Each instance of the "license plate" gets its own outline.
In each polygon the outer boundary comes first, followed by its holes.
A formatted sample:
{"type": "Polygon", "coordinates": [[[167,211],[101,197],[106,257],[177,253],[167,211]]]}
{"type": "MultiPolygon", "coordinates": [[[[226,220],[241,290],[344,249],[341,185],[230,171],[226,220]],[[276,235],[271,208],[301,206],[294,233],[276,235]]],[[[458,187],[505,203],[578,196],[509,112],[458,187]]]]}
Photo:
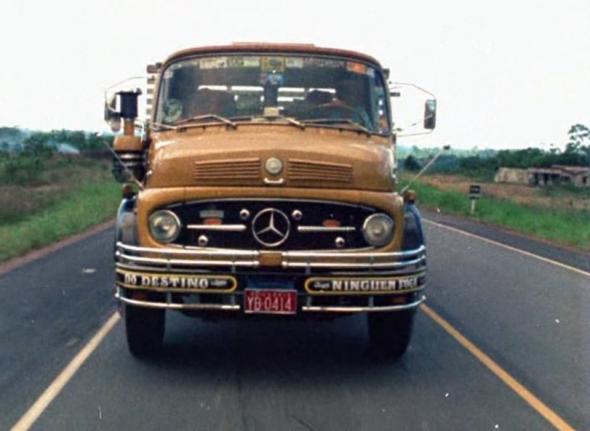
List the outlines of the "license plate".
{"type": "Polygon", "coordinates": [[[271,314],[292,315],[297,313],[297,290],[287,290],[283,289],[279,290],[263,289],[245,289],[244,293],[244,312],[250,314],[271,314]]]}

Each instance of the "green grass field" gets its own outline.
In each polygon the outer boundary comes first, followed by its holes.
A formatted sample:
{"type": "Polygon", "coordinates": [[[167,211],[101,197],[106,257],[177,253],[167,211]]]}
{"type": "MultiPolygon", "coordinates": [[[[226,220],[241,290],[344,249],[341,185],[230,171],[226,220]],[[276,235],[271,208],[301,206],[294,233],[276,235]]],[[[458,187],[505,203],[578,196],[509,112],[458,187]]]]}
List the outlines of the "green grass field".
{"type": "Polygon", "coordinates": [[[459,192],[439,189],[418,181],[410,187],[418,193],[418,205],[433,209],[439,209],[443,212],[472,218],[481,221],[501,226],[529,235],[561,244],[575,247],[586,251],[590,250],[590,212],[586,211],[555,208],[551,209],[522,205],[512,201],[483,196],[477,203],[476,213],[473,217],[469,215],[470,203],[468,197],[464,194],[459,192]]]}
{"type": "Polygon", "coordinates": [[[54,158],[43,164],[43,173],[32,181],[9,184],[6,180],[0,183],[0,261],[4,261],[77,233],[115,216],[116,209],[120,201],[120,186],[112,179],[109,162],[78,158],[72,159],[54,158]]]}

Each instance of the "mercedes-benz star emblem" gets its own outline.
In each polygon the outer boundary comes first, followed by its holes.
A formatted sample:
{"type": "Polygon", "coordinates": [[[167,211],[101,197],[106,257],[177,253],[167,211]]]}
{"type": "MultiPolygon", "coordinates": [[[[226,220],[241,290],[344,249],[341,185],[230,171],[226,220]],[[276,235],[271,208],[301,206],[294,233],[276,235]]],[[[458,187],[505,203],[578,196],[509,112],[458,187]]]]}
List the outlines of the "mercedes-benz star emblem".
{"type": "Polygon", "coordinates": [[[275,247],[280,245],[286,241],[290,232],[290,222],[288,216],[282,211],[272,208],[268,208],[259,212],[254,218],[252,222],[252,231],[255,239],[261,244],[267,247],[275,247]]]}

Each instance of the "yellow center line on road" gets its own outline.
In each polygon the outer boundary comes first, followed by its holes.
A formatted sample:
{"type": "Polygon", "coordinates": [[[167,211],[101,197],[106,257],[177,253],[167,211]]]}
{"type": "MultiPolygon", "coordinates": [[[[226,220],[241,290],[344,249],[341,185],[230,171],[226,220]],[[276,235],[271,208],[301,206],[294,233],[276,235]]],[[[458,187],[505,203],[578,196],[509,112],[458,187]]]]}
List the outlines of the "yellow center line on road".
{"type": "Polygon", "coordinates": [[[515,247],[471,233],[460,229],[449,226],[426,219],[421,219],[426,223],[454,232],[461,234],[468,237],[474,238],[521,254],[568,270],[585,276],[590,278],[590,273],[581,269],[535,254],[515,247]]]}
{"type": "Polygon", "coordinates": [[[70,362],[60,373],[27,411],[11,429],[13,431],[24,431],[29,429],[58,395],[84,363],[92,354],[117,323],[121,320],[118,312],[115,312],[70,362]]]}
{"type": "Polygon", "coordinates": [[[575,429],[570,425],[555,412],[532,393],[492,359],[431,308],[423,303],[420,307],[422,311],[436,323],[440,326],[460,344],[519,396],[558,430],[569,431],[575,429]]]}

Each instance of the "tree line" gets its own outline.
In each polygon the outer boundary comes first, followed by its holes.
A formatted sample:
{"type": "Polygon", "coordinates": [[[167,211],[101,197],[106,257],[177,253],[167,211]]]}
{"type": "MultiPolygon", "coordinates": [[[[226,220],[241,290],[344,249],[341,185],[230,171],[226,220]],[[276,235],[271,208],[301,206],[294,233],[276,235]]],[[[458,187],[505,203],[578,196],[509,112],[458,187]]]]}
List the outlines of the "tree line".
{"type": "Polygon", "coordinates": [[[27,154],[50,154],[56,152],[59,145],[66,144],[76,149],[81,152],[87,151],[104,149],[104,142],[112,143],[113,136],[99,136],[95,133],[92,133],[80,130],[53,130],[48,132],[23,130],[17,127],[0,127],[0,152],[23,152],[27,154]]]}
{"type": "Polygon", "coordinates": [[[63,152],[63,144],[79,151],[80,154],[92,157],[102,156],[102,152],[106,151],[105,143],[112,144],[113,136],[101,136],[83,131],[57,130],[48,132],[24,130],[16,127],[0,127],[0,185],[20,184],[21,185],[34,183],[39,180],[47,166],[57,163],[72,163],[71,157],[55,157],[57,153],[63,152]]]}
{"type": "MultiPolygon", "coordinates": [[[[455,172],[475,176],[492,176],[499,167],[521,168],[544,167],[549,167],[553,165],[584,166],[590,166],[590,130],[587,126],[580,124],[575,124],[568,130],[568,141],[563,151],[553,146],[548,150],[537,148],[530,148],[514,150],[484,150],[474,155],[461,156],[454,154],[443,155],[432,165],[431,172],[446,173],[455,172]]],[[[418,170],[427,162],[428,158],[417,157],[411,153],[402,163],[404,169],[412,171],[418,170]]]]}

